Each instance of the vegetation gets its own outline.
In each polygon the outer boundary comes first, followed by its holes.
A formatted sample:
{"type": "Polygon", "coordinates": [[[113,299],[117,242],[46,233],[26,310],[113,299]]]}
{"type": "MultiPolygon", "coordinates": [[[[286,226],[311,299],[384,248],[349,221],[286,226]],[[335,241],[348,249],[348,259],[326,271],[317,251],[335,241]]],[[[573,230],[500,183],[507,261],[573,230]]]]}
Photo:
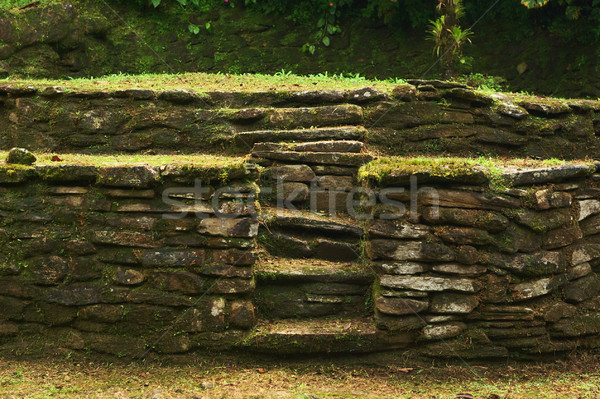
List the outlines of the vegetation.
{"type": "Polygon", "coordinates": [[[436,177],[450,178],[455,177],[467,177],[476,173],[484,173],[490,180],[490,188],[496,191],[500,191],[505,188],[507,183],[503,175],[503,171],[508,168],[513,169],[543,167],[581,163],[586,161],[566,161],[555,159],[536,160],[530,159],[519,159],[513,158],[509,159],[488,157],[468,158],[440,157],[435,158],[427,157],[387,157],[378,159],[367,164],[360,168],[358,176],[359,181],[381,182],[385,183],[387,178],[407,175],[426,174],[436,177]]]}
{"type": "MultiPolygon", "coordinates": [[[[90,155],[69,153],[57,155],[51,154],[35,154],[37,160],[36,165],[69,165],[92,166],[121,166],[144,165],[160,166],[163,165],[186,166],[192,166],[206,168],[230,168],[238,166],[243,166],[246,158],[209,155],[156,155],[116,154],[108,156],[104,155],[90,155]]],[[[3,164],[7,156],[7,152],[0,152],[0,165],[3,164]]],[[[20,165],[8,165],[10,168],[21,167],[20,165]]]]}
{"type": "Polygon", "coordinates": [[[462,54],[462,48],[466,43],[470,43],[470,37],[472,33],[470,29],[462,29],[459,25],[459,21],[464,15],[464,8],[461,0],[439,0],[437,8],[440,15],[435,21],[430,21],[431,25],[429,29],[430,37],[434,42],[434,53],[440,61],[442,69],[442,78],[448,79],[455,75],[455,64],[462,54]]]}
{"type": "Polygon", "coordinates": [[[63,80],[47,79],[18,79],[12,78],[0,79],[0,85],[25,86],[58,86],[65,89],[92,90],[117,90],[137,88],[142,89],[166,90],[173,89],[193,89],[199,92],[224,91],[245,92],[266,91],[277,92],[286,91],[331,90],[357,89],[367,86],[372,86],[383,92],[390,93],[396,85],[406,83],[403,79],[368,80],[358,74],[352,75],[332,75],[326,73],[304,76],[300,76],[283,70],[272,75],[256,74],[225,74],[219,73],[149,74],[135,75],[119,74],[96,78],[84,78],[63,80]]]}
{"type": "Polygon", "coordinates": [[[0,360],[0,397],[59,398],[147,398],[151,397],[172,398],[190,397],[215,398],[283,398],[295,399],[316,397],[321,398],[455,398],[459,397],[494,398],[567,398],[597,397],[600,393],[600,374],[597,368],[597,357],[584,358],[580,357],[540,364],[515,362],[466,366],[462,364],[437,365],[423,364],[378,354],[376,359],[362,356],[356,359],[328,357],[314,360],[279,361],[276,365],[261,357],[238,359],[222,354],[213,357],[198,358],[186,364],[126,364],[109,360],[105,362],[93,361],[71,353],[63,353],[63,360],[0,360]]]}

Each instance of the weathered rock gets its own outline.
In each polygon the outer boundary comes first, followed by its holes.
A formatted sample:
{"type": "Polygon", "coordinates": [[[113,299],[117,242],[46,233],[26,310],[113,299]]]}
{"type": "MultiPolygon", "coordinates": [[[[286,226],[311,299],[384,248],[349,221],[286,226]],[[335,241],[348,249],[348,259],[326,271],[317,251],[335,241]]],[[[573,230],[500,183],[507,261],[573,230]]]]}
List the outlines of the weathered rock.
{"type": "Polygon", "coordinates": [[[386,259],[404,261],[432,261],[449,262],[454,260],[455,256],[451,249],[441,244],[431,244],[426,242],[416,241],[402,241],[378,239],[373,239],[368,243],[367,250],[372,259],[386,259]]]}
{"type": "Polygon", "coordinates": [[[420,329],[426,326],[426,323],[421,316],[389,316],[378,314],[376,320],[377,324],[377,328],[382,330],[386,330],[394,333],[401,332],[411,331],[420,329]]]}
{"type": "Polygon", "coordinates": [[[366,134],[366,129],[363,127],[353,127],[325,128],[317,128],[293,130],[260,131],[246,132],[238,133],[235,138],[238,145],[246,147],[251,147],[254,143],[263,142],[312,142],[322,140],[361,140],[366,134]]]}
{"type": "Polygon", "coordinates": [[[302,202],[308,200],[309,196],[309,188],[306,184],[297,182],[285,182],[282,187],[283,189],[281,193],[277,193],[284,201],[297,202],[302,202]]]}
{"type": "Polygon", "coordinates": [[[568,318],[573,316],[576,312],[576,307],[561,301],[555,303],[549,307],[544,311],[544,320],[548,322],[552,322],[553,323],[558,321],[563,318],[568,318]]]}
{"type": "Polygon", "coordinates": [[[63,258],[55,256],[38,257],[32,261],[30,270],[34,277],[36,282],[41,285],[55,285],[63,281],[70,269],[68,262],[63,258]]]}
{"type": "Polygon", "coordinates": [[[252,155],[256,157],[286,162],[335,165],[346,166],[360,166],[372,160],[372,156],[368,154],[358,154],[335,152],[320,153],[306,152],[282,151],[253,151],[252,155]]]}
{"type": "Polygon", "coordinates": [[[542,114],[547,116],[551,116],[563,114],[572,112],[568,105],[557,100],[552,99],[548,98],[541,99],[530,97],[525,98],[518,98],[515,102],[520,106],[533,113],[537,113],[542,114]]]}
{"type": "Polygon", "coordinates": [[[479,320],[515,321],[530,321],[534,320],[535,314],[533,309],[525,306],[503,305],[486,305],[477,312],[473,312],[468,318],[479,320]]]}
{"type": "Polygon", "coordinates": [[[522,274],[534,276],[551,275],[565,272],[567,265],[563,253],[559,252],[540,252],[542,253],[517,255],[511,258],[503,258],[506,260],[499,260],[498,266],[502,268],[522,274]]]}
{"type": "Polygon", "coordinates": [[[368,229],[370,236],[408,239],[414,239],[427,237],[430,232],[428,226],[407,223],[395,220],[380,220],[380,219],[372,222],[368,229]]]}
{"type": "Polygon", "coordinates": [[[521,301],[545,295],[556,289],[561,285],[564,284],[565,279],[558,277],[549,277],[522,283],[515,284],[510,286],[512,293],[512,299],[515,301],[521,301]]]}
{"type": "Polygon", "coordinates": [[[535,202],[535,207],[540,210],[545,210],[553,208],[557,208],[566,207],[570,206],[572,201],[572,197],[569,193],[561,192],[557,192],[547,189],[536,191],[533,199],[535,202]]]}
{"type": "MultiPolygon", "coordinates": [[[[519,200],[512,198],[495,195],[463,191],[457,191],[442,189],[438,189],[434,193],[427,191],[420,193],[419,199],[423,205],[439,205],[440,207],[459,208],[483,209],[492,210],[500,210],[504,208],[519,208],[521,205],[519,200]]],[[[388,196],[393,199],[393,194],[388,196]]]]}
{"type": "Polygon", "coordinates": [[[429,266],[425,263],[409,262],[374,262],[373,267],[377,270],[383,272],[384,274],[401,275],[409,275],[423,273],[429,270],[429,266]]]}
{"type": "Polygon", "coordinates": [[[153,186],[157,181],[159,175],[156,169],[148,166],[129,166],[127,167],[101,167],[99,170],[99,178],[98,182],[102,185],[106,186],[121,187],[127,187],[139,189],[153,186]]]}
{"type": "Polygon", "coordinates": [[[468,227],[461,227],[441,226],[435,228],[434,231],[435,235],[441,238],[444,242],[461,245],[477,245],[484,246],[493,244],[495,240],[486,230],[468,227]]]}
{"type": "Polygon", "coordinates": [[[580,229],[583,236],[589,236],[594,235],[600,233],[600,215],[595,215],[587,218],[579,223],[580,229]]]}
{"type": "Polygon", "coordinates": [[[582,230],[576,225],[569,227],[565,227],[550,231],[544,235],[542,243],[542,247],[545,249],[554,249],[562,247],[569,245],[583,237],[582,230]]]}
{"type": "Polygon", "coordinates": [[[158,99],[178,104],[184,104],[192,102],[200,98],[197,92],[185,89],[175,89],[173,90],[169,90],[163,91],[158,94],[158,99]]]}
{"type": "Polygon", "coordinates": [[[328,175],[319,177],[318,182],[318,186],[324,189],[347,190],[347,191],[351,190],[355,187],[354,182],[354,178],[350,176],[341,176],[328,175]]]}
{"type": "Polygon", "coordinates": [[[437,264],[432,267],[432,270],[439,273],[448,274],[470,276],[474,276],[483,274],[487,270],[485,267],[478,265],[470,265],[466,266],[461,264],[455,263],[448,263],[444,264],[437,264]]]}
{"type": "Polygon", "coordinates": [[[14,148],[9,151],[6,159],[6,163],[10,164],[31,165],[35,163],[37,159],[34,154],[26,149],[22,148],[14,148]]]}
{"type": "Polygon", "coordinates": [[[580,244],[572,247],[571,251],[570,262],[569,262],[571,266],[577,265],[595,260],[600,258],[600,244],[586,243],[588,244],[580,244]]]}
{"type": "Polygon", "coordinates": [[[273,232],[271,235],[267,233],[261,236],[259,240],[267,249],[272,255],[299,258],[310,257],[313,253],[309,243],[305,240],[281,233],[277,232],[273,232]]]}
{"type": "Polygon", "coordinates": [[[582,221],[588,217],[596,214],[600,213],[600,201],[591,199],[592,200],[585,200],[579,201],[579,216],[578,221],[582,221]]]}
{"type": "Polygon", "coordinates": [[[201,277],[193,273],[180,271],[166,272],[161,271],[151,274],[150,281],[154,287],[167,291],[178,291],[184,294],[191,295],[204,293],[209,286],[209,280],[201,277]]]}
{"type": "Polygon", "coordinates": [[[476,136],[476,140],[483,143],[495,144],[500,145],[514,147],[519,147],[525,145],[530,140],[528,137],[517,134],[507,131],[499,129],[493,129],[495,130],[490,130],[480,133],[476,136]]]}
{"type": "Polygon", "coordinates": [[[145,276],[140,272],[136,270],[132,269],[125,269],[120,267],[115,270],[113,277],[113,280],[119,284],[126,285],[136,285],[140,284],[145,281],[145,276]]]}
{"type": "Polygon", "coordinates": [[[229,218],[204,218],[198,224],[198,233],[215,236],[232,237],[244,237],[249,238],[256,237],[258,233],[258,223],[256,220],[248,218],[235,219],[229,218]]]}
{"type": "Polygon", "coordinates": [[[314,256],[320,259],[343,262],[346,261],[353,261],[360,257],[358,246],[347,243],[323,239],[317,239],[314,248],[314,256]]]}
{"type": "Polygon", "coordinates": [[[474,280],[458,278],[426,277],[384,275],[380,277],[380,284],[385,287],[396,288],[420,291],[429,291],[433,292],[442,291],[457,291],[473,293],[480,291],[482,287],[480,283],[474,280]]]}
{"type": "Polygon", "coordinates": [[[529,169],[517,171],[505,172],[503,176],[510,180],[513,186],[536,185],[554,182],[559,182],[563,180],[585,176],[593,171],[592,167],[589,165],[563,165],[565,166],[543,168],[529,169]]]}
{"type": "Polygon", "coordinates": [[[502,252],[513,254],[517,252],[522,252],[531,253],[540,249],[542,244],[542,237],[531,230],[527,228],[521,227],[515,224],[510,224],[505,231],[496,235],[495,246],[502,252]]]}
{"type": "Polygon", "coordinates": [[[509,225],[509,220],[503,215],[499,213],[491,211],[469,209],[453,208],[442,208],[428,207],[421,210],[421,215],[426,222],[433,224],[446,224],[475,227],[492,232],[496,232],[503,231],[509,225]]]}
{"type": "Polygon", "coordinates": [[[600,333],[600,313],[589,313],[582,315],[576,315],[575,317],[562,319],[552,325],[550,332],[552,337],[576,337],[580,336],[600,333]]]}
{"type": "Polygon", "coordinates": [[[466,324],[459,322],[452,322],[436,325],[429,325],[423,328],[421,335],[421,339],[429,341],[430,340],[441,340],[451,338],[457,336],[467,328],[466,324]]]}
{"type": "Polygon", "coordinates": [[[159,267],[163,268],[174,267],[186,267],[205,264],[205,250],[180,250],[160,249],[162,250],[151,251],[147,251],[138,256],[138,260],[144,267],[159,267]]]}
{"type": "Polygon", "coordinates": [[[90,240],[94,243],[99,244],[122,246],[139,247],[146,248],[151,248],[157,246],[151,234],[134,232],[104,231],[92,231],[90,240]]]}
{"type": "Polygon", "coordinates": [[[380,312],[391,315],[407,315],[416,314],[421,312],[427,310],[429,304],[428,301],[424,301],[407,298],[400,298],[378,297],[375,300],[375,307],[380,312]]]}
{"type": "Polygon", "coordinates": [[[349,235],[357,237],[362,237],[363,233],[362,227],[344,219],[337,219],[322,217],[312,214],[278,212],[275,217],[275,221],[272,222],[273,225],[278,227],[305,230],[317,232],[322,232],[332,234],[338,234],[349,235]]]}
{"type": "Polygon", "coordinates": [[[600,291],[600,279],[595,273],[575,280],[565,285],[564,290],[564,295],[566,301],[573,302],[582,302],[597,295],[600,291]]]}
{"type": "Polygon", "coordinates": [[[293,145],[292,150],[302,152],[321,152],[358,153],[362,151],[365,145],[361,141],[351,140],[330,140],[328,141],[322,141],[301,143],[293,145]]]}
{"type": "Polygon", "coordinates": [[[86,306],[80,308],[78,314],[78,319],[87,320],[104,323],[115,323],[121,320],[126,310],[124,305],[98,304],[94,305],[86,306]]]}
{"type": "Polygon", "coordinates": [[[325,126],[358,125],[363,121],[363,109],[357,105],[345,104],[341,104],[333,106],[323,106],[308,108],[285,108],[273,109],[269,118],[269,125],[279,128],[290,128],[311,127],[316,126],[320,127],[325,126]]]}
{"type": "Polygon", "coordinates": [[[476,296],[453,293],[443,293],[441,294],[436,294],[432,296],[429,312],[435,313],[450,314],[466,314],[470,313],[479,305],[479,301],[476,296]]]}
{"type": "Polygon", "coordinates": [[[568,271],[568,279],[571,280],[583,277],[588,275],[592,273],[592,268],[590,264],[586,262],[579,265],[574,266],[570,269],[568,271]]]}
{"type": "Polygon", "coordinates": [[[253,327],[256,321],[255,312],[254,306],[251,301],[232,301],[230,310],[228,318],[230,325],[238,328],[245,329],[249,329],[253,327]]]}
{"type": "Polygon", "coordinates": [[[510,212],[510,216],[515,219],[518,223],[526,226],[537,232],[546,232],[570,224],[572,220],[569,208],[561,208],[540,212],[525,210],[517,210],[513,212],[510,212]]]}
{"type": "Polygon", "coordinates": [[[284,181],[309,182],[316,178],[316,175],[310,167],[306,165],[285,165],[270,168],[263,172],[263,176],[273,179],[281,179],[284,181]]]}
{"type": "Polygon", "coordinates": [[[47,291],[44,296],[45,300],[49,302],[63,304],[61,305],[72,306],[74,305],[79,306],[95,304],[102,302],[102,294],[97,287],[90,287],[73,285],[71,286],[65,286],[58,288],[53,288],[47,291]]]}

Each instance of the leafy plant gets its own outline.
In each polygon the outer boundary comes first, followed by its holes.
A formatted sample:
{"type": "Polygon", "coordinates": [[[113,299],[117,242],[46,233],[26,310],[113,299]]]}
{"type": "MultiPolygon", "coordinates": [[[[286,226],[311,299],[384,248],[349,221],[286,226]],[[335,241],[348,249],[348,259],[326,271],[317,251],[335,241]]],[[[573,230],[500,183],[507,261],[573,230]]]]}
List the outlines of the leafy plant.
{"type": "Polygon", "coordinates": [[[429,39],[434,41],[434,53],[439,59],[441,64],[443,77],[447,79],[455,75],[455,64],[462,54],[462,48],[467,43],[471,43],[470,37],[474,33],[469,29],[463,29],[458,25],[458,21],[464,16],[464,9],[462,4],[462,0],[439,0],[437,10],[441,15],[435,20],[430,20],[429,35],[429,39]]]}

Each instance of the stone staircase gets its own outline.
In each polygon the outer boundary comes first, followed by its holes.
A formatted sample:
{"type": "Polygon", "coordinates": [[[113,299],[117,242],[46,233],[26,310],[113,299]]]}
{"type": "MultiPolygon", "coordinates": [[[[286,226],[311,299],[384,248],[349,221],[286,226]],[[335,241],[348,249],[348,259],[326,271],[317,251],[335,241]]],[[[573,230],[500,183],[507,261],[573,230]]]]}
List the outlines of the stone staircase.
{"type": "Polygon", "coordinates": [[[251,154],[253,162],[263,166],[262,191],[263,218],[258,240],[263,252],[255,267],[256,289],[254,299],[259,321],[255,331],[245,343],[259,351],[268,351],[276,345],[285,345],[287,353],[371,350],[379,335],[372,318],[371,291],[374,275],[362,259],[362,239],[364,234],[362,224],[348,214],[347,199],[359,200],[360,190],[356,182],[358,168],[373,158],[365,152],[366,128],[359,126],[343,126],[287,130],[242,132],[235,137],[238,145],[252,146],[251,154]]]}

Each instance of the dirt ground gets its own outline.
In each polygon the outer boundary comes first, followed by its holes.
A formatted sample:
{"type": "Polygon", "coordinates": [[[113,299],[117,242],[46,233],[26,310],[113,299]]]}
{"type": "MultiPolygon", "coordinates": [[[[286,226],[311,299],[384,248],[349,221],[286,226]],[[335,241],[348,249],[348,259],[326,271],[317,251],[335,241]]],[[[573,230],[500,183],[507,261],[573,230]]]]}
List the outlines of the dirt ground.
{"type": "Polygon", "coordinates": [[[0,398],[11,398],[201,398],[412,398],[600,398],[600,355],[574,355],[558,359],[546,359],[542,362],[523,362],[507,361],[482,363],[455,361],[446,363],[411,360],[401,355],[380,354],[364,356],[328,357],[280,360],[258,356],[251,357],[229,354],[197,355],[193,357],[154,360],[132,363],[117,359],[100,359],[96,356],[67,353],[54,358],[0,359],[0,398]]]}

